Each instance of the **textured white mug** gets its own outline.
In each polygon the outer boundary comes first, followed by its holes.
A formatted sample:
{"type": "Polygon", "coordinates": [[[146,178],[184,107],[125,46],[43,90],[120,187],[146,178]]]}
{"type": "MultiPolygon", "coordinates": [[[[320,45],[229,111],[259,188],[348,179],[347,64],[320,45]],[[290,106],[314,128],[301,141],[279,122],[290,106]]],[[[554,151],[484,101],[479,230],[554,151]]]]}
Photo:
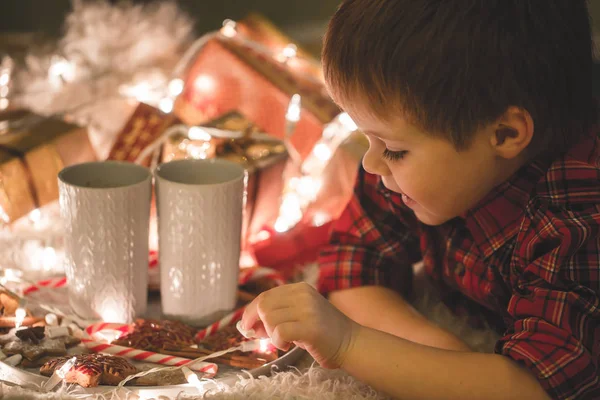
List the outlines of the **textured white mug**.
{"type": "Polygon", "coordinates": [[[161,302],[163,314],[169,318],[174,318],[199,326],[213,322],[226,314],[235,306],[239,264],[242,217],[246,177],[246,170],[238,164],[220,159],[198,160],[176,160],[161,165],[155,170],[159,241],[159,257],[161,280],[161,302]]]}
{"type": "Polygon", "coordinates": [[[146,312],[147,304],[149,212],[151,199],[152,175],[147,168],[131,163],[108,161],[79,164],[65,168],[59,174],[60,205],[61,215],[65,222],[66,230],[65,245],[66,271],[70,306],[83,318],[100,318],[107,322],[128,323],[146,312]]]}

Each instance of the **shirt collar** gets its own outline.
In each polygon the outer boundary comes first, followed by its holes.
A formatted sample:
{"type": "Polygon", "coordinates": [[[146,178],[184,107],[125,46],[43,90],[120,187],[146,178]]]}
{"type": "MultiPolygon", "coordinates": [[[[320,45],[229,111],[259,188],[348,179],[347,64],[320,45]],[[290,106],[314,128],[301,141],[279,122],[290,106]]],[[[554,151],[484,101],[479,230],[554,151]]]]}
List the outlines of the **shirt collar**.
{"type": "MultiPolygon", "coordinates": [[[[526,207],[553,163],[551,158],[542,156],[536,158],[521,168],[507,181],[499,185],[489,193],[474,207],[464,215],[466,225],[483,255],[487,258],[504,245],[518,233],[526,207]]],[[[591,162],[590,154],[598,154],[597,147],[597,129],[593,130],[570,149],[565,157],[560,157],[554,162],[563,163],[565,158],[580,160],[587,163],[591,162]]],[[[555,182],[551,187],[563,186],[555,182]]]]}
{"type": "Polygon", "coordinates": [[[538,183],[549,167],[550,161],[543,158],[536,158],[521,168],[508,180],[496,187],[489,193],[474,207],[469,210],[464,216],[467,227],[471,233],[476,244],[486,259],[517,234],[525,208],[538,183]]]}

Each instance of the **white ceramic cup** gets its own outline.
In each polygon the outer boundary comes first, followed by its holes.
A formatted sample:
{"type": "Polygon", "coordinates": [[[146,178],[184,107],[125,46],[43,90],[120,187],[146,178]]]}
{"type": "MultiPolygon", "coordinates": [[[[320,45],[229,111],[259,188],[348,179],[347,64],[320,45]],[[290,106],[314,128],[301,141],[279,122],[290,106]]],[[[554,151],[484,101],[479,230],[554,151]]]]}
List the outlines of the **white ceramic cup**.
{"type": "Polygon", "coordinates": [[[65,247],[66,270],[69,302],[74,311],[82,317],[91,319],[100,318],[106,322],[128,323],[146,312],[147,303],[149,211],[151,198],[152,174],[147,168],[131,163],[107,161],[78,164],[65,168],[59,174],[60,210],[66,226],[65,247]]]}
{"type": "Polygon", "coordinates": [[[165,163],[157,167],[155,174],[159,240],[159,257],[161,280],[161,302],[163,314],[168,318],[175,318],[197,326],[207,325],[225,315],[235,306],[239,267],[242,214],[247,173],[243,167],[232,162],[218,159],[204,160],[185,159],[165,163]]]}

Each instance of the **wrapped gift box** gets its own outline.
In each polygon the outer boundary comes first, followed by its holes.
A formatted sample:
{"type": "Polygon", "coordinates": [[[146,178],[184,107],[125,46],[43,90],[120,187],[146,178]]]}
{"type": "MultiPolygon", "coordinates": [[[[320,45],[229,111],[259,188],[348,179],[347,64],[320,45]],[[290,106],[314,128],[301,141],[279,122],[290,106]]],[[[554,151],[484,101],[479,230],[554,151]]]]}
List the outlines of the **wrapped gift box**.
{"type": "Polygon", "coordinates": [[[228,132],[239,134],[240,138],[232,139],[212,137],[208,140],[190,137],[183,134],[178,134],[169,138],[163,146],[162,157],[163,162],[179,159],[192,158],[220,158],[232,161],[243,165],[249,172],[247,188],[246,204],[242,232],[242,247],[246,250],[249,238],[257,234],[262,225],[253,222],[257,214],[256,208],[273,208],[273,199],[277,202],[281,195],[282,181],[282,172],[287,160],[285,148],[281,142],[261,133],[257,127],[239,112],[233,111],[202,126],[206,128],[216,128],[224,134],[228,132]]]}
{"type": "Polygon", "coordinates": [[[0,120],[0,220],[5,223],[9,223],[37,208],[58,199],[58,188],[57,175],[63,167],[97,159],[89,141],[87,129],[52,117],[42,117],[26,111],[20,111],[3,115],[4,120],[0,120]]]}
{"type": "MultiPolygon", "coordinates": [[[[109,160],[135,162],[142,151],[156,140],[170,127],[179,123],[178,119],[172,114],[165,114],[158,109],[144,103],[140,103],[123,128],[118,134],[109,154],[107,158],[109,160]]],[[[150,166],[151,158],[148,157],[140,163],[146,166],[150,166]]]]}
{"type": "MultiPolygon", "coordinates": [[[[283,62],[277,59],[276,54],[270,54],[251,45],[242,38],[244,30],[262,38],[263,42],[269,37],[278,38],[277,43],[283,42],[282,33],[275,35],[276,29],[272,27],[268,28],[253,20],[249,25],[242,21],[238,22],[239,34],[232,38],[217,37],[209,41],[196,57],[189,68],[185,81],[185,87],[175,106],[175,113],[186,123],[190,125],[201,124],[233,110],[238,110],[263,131],[278,138],[283,138],[286,134],[286,122],[285,117],[291,96],[296,93],[302,96],[302,113],[291,138],[291,142],[303,158],[307,156],[321,136],[324,124],[330,122],[340,111],[327,94],[314,59],[293,58],[283,62]]],[[[280,45],[270,44],[275,47],[280,45]]]]}

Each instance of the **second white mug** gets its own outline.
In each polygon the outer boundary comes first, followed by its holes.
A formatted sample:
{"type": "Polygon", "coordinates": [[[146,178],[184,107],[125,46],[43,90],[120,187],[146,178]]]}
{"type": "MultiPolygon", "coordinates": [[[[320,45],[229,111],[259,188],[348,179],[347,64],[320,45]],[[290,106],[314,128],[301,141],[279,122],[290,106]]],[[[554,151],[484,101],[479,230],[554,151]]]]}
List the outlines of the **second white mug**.
{"type": "Polygon", "coordinates": [[[246,170],[238,164],[223,160],[190,160],[174,161],[160,165],[155,172],[159,242],[159,256],[161,280],[161,302],[163,314],[168,318],[175,318],[191,324],[200,326],[213,322],[228,313],[235,305],[239,266],[242,217],[246,177],[246,170]]]}

